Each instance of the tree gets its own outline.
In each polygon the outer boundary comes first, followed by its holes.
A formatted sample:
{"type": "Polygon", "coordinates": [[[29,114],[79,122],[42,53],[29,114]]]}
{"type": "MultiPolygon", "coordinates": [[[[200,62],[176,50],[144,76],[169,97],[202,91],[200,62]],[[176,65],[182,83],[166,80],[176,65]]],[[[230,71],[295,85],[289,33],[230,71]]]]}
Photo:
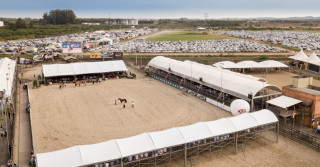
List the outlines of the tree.
{"type": "Polygon", "coordinates": [[[15,26],[17,29],[22,28],[26,28],[26,22],[20,18],[16,20],[15,26]]]}
{"type": "Polygon", "coordinates": [[[47,12],[43,14],[43,17],[44,23],[49,24],[60,24],[58,25],[67,24],[75,24],[76,22],[76,17],[75,13],[71,10],[65,10],[57,9],[55,10],[51,10],[48,14],[47,12]]]}

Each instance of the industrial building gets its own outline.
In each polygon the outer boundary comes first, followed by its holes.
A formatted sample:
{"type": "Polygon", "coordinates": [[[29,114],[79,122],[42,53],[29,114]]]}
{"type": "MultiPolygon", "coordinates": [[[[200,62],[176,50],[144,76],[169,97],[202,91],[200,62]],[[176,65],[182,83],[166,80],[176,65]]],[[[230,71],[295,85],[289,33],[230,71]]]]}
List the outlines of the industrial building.
{"type": "Polygon", "coordinates": [[[104,23],[107,25],[138,25],[138,19],[109,19],[104,23]]]}

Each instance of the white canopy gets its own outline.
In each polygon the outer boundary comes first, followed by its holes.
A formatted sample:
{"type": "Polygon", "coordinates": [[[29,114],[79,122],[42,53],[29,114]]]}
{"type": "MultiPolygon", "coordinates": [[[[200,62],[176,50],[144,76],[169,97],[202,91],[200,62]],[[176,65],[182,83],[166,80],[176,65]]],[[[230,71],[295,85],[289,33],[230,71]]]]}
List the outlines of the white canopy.
{"type": "Polygon", "coordinates": [[[251,113],[243,113],[243,114],[233,117],[229,118],[229,119],[235,126],[237,130],[237,131],[241,131],[255,127],[259,126],[259,125],[257,121],[252,115],[251,113]]]}
{"type": "Polygon", "coordinates": [[[288,68],[288,66],[278,61],[270,60],[265,60],[267,61],[263,61],[259,63],[261,66],[261,67],[266,68],[288,68]]]}
{"type": "Polygon", "coordinates": [[[16,63],[15,61],[8,58],[4,58],[0,59],[0,91],[6,90],[5,96],[6,94],[7,98],[9,96],[11,96],[12,86],[14,78],[15,69],[16,65],[16,63]],[[8,81],[7,79],[8,77],[8,81]]]}
{"type": "Polygon", "coordinates": [[[274,85],[269,85],[271,84],[261,82],[250,77],[245,77],[245,75],[234,72],[227,70],[225,70],[207,65],[197,63],[189,61],[179,61],[172,59],[160,56],[159,56],[152,59],[147,65],[178,75],[185,78],[190,78],[198,82],[201,77],[202,79],[202,84],[207,84],[211,87],[222,88],[226,92],[243,99],[248,99],[248,94],[254,93],[254,96],[258,92],[263,88],[267,87],[280,92],[281,90],[280,88],[274,85]]]}
{"type": "Polygon", "coordinates": [[[209,122],[205,122],[205,124],[209,127],[211,131],[213,136],[219,136],[221,135],[233,133],[237,131],[237,130],[232,122],[227,118],[223,118],[221,119],[209,122]],[[222,127],[224,128],[221,128],[222,127]]]}
{"type": "Polygon", "coordinates": [[[291,107],[292,106],[302,102],[302,101],[297,99],[282,95],[282,96],[269,100],[266,102],[268,103],[281,108],[291,107]]]}
{"type": "Polygon", "coordinates": [[[242,114],[238,116],[227,118],[223,118],[218,120],[207,122],[200,122],[187,126],[169,129],[157,132],[145,133],[123,139],[111,140],[106,142],[90,145],[80,146],[76,146],[61,150],[52,152],[37,154],[37,167],[72,167],[81,166],[111,161],[130,156],[152,151],[163,148],[172,147],[177,145],[186,144],[190,142],[201,140],[222,135],[229,134],[267,124],[274,123],[278,121],[277,117],[269,110],[262,110],[255,112],[242,114]]]}
{"type": "Polygon", "coordinates": [[[153,142],[151,138],[148,133],[143,133],[138,135],[126,138],[116,140],[118,144],[122,157],[125,157],[141,153],[148,152],[156,149],[153,142]]]}
{"type": "Polygon", "coordinates": [[[118,145],[115,140],[111,140],[109,141],[96,144],[79,146],[79,150],[81,154],[82,164],[83,165],[88,165],[93,163],[105,161],[105,159],[114,160],[112,159],[117,159],[121,158],[121,154],[118,145]]]}
{"type": "Polygon", "coordinates": [[[316,54],[314,51],[310,56],[306,59],[301,60],[301,61],[316,65],[320,66],[320,59],[316,54]]]}
{"type": "Polygon", "coordinates": [[[213,65],[213,66],[217,67],[226,68],[224,69],[237,68],[244,68],[235,63],[230,61],[220,61],[222,62],[218,62],[214,64],[213,65]]]}
{"type": "Polygon", "coordinates": [[[236,63],[237,65],[242,67],[243,68],[262,68],[260,64],[254,61],[243,61],[236,63]]]}
{"type": "Polygon", "coordinates": [[[82,165],[82,161],[80,152],[78,146],[74,146],[69,148],[68,148],[52,152],[45,153],[39,154],[36,155],[37,166],[40,167],[74,167],[82,165]]]}
{"type": "Polygon", "coordinates": [[[73,63],[71,64],[61,64],[43,65],[43,71],[44,77],[69,76],[70,76],[86,74],[105,73],[110,72],[127,71],[128,70],[126,67],[125,63],[121,60],[115,60],[117,61],[113,61],[93,62],[73,63]]]}
{"type": "Polygon", "coordinates": [[[158,149],[173,146],[178,145],[185,144],[185,140],[183,136],[180,132],[179,129],[175,128],[171,128],[171,129],[155,132],[150,132],[149,134],[153,141],[156,149],[158,149]]]}
{"type": "Polygon", "coordinates": [[[293,56],[288,57],[295,60],[303,61],[302,60],[309,58],[308,57],[303,51],[302,49],[299,53],[293,56]]]}

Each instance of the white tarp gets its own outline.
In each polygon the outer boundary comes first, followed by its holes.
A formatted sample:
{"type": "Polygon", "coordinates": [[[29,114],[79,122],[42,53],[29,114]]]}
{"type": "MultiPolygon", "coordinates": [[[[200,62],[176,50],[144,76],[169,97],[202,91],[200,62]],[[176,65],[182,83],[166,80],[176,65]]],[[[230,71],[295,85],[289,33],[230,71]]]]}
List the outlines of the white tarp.
{"type": "Polygon", "coordinates": [[[211,66],[197,63],[189,61],[179,61],[161,56],[159,56],[154,58],[150,61],[148,65],[168,72],[173,72],[182,77],[189,77],[199,81],[200,77],[204,83],[207,83],[226,90],[242,95],[241,99],[242,98],[247,98],[249,94],[253,93],[254,95],[258,92],[265,87],[271,88],[280,92],[282,92],[280,88],[274,85],[271,85],[267,83],[264,83],[249,77],[244,77],[244,75],[239,75],[239,73],[228,71],[230,70],[225,70],[211,66]]]}
{"type": "Polygon", "coordinates": [[[44,77],[67,76],[70,76],[86,74],[105,73],[110,72],[125,71],[129,70],[126,67],[125,63],[121,60],[117,60],[115,61],[94,62],[73,63],[69,64],[61,64],[43,65],[43,71],[44,77]]]}
{"type": "Polygon", "coordinates": [[[148,133],[143,133],[138,135],[126,138],[116,140],[118,144],[122,157],[125,157],[138,154],[155,150],[155,147],[151,138],[148,133]]]}
{"type": "Polygon", "coordinates": [[[171,129],[155,132],[150,132],[149,134],[153,141],[156,149],[158,149],[173,146],[178,145],[185,144],[185,140],[183,136],[177,128],[171,128],[171,129]]]}
{"type": "Polygon", "coordinates": [[[82,165],[82,161],[80,153],[78,146],[74,146],[69,148],[52,152],[37,154],[36,155],[37,166],[40,167],[75,167],[81,165],[82,165]]]}
{"type": "Polygon", "coordinates": [[[282,96],[269,100],[266,102],[268,103],[281,108],[291,107],[292,106],[302,102],[302,101],[297,99],[282,95],[282,96]]]}
{"type": "Polygon", "coordinates": [[[278,122],[278,118],[271,112],[269,110],[263,109],[258,112],[254,112],[250,113],[255,119],[258,123],[258,125],[262,125],[278,122]]]}
{"type": "Polygon", "coordinates": [[[262,68],[288,68],[288,66],[278,61],[270,60],[266,60],[258,63],[260,64],[262,68]]]}
{"type": "Polygon", "coordinates": [[[213,66],[217,67],[226,68],[224,69],[231,68],[244,68],[235,63],[230,61],[220,61],[222,62],[218,62],[214,64],[213,65],[213,66]]]}
{"type": "Polygon", "coordinates": [[[10,97],[11,96],[12,86],[14,78],[15,72],[16,63],[15,61],[8,58],[3,58],[1,59],[0,60],[0,91],[3,91],[5,88],[6,92],[5,95],[10,97]],[[8,77],[8,81],[7,79],[8,77]]]}
{"type": "Polygon", "coordinates": [[[112,161],[130,156],[137,155],[163,148],[174,146],[208,138],[215,137],[222,135],[229,134],[267,124],[274,123],[278,121],[277,117],[269,110],[262,110],[251,113],[245,113],[234,117],[226,118],[208,122],[200,122],[187,126],[169,129],[157,132],[145,133],[130,137],[121,139],[113,140],[101,143],[90,145],[76,146],[61,150],[46,153],[36,154],[38,167],[71,167],[82,166],[104,162],[112,161]]]}
{"type": "Polygon", "coordinates": [[[295,60],[303,61],[302,60],[309,58],[308,57],[303,51],[302,49],[299,53],[293,56],[288,57],[295,60]]]}
{"type": "Polygon", "coordinates": [[[301,61],[316,65],[320,66],[320,59],[315,53],[314,51],[310,56],[306,59],[301,60],[301,61]]]}
{"type": "Polygon", "coordinates": [[[237,65],[242,67],[243,68],[262,68],[262,67],[259,63],[252,61],[242,61],[235,64],[237,64],[237,65]]]}
{"type": "Polygon", "coordinates": [[[199,122],[188,126],[180,127],[178,127],[179,130],[184,137],[187,143],[207,138],[212,137],[212,135],[211,131],[207,125],[202,122],[199,122]]]}
{"type": "Polygon", "coordinates": [[[240,131],[248,129],[259,126],[259,125],[256,119],[249,113],[244,113],[235,117],[228,118],[235,126],[238,132],[239,131],[240,131]]]}
{"type": "Polygon", "coordinates": [[[209,127],[211,131],[213,136],[219,136],[221,135],[233,133],[237,131],[237,130],[234,125],[230,120],[226,118],[223,118],[221,119],[209,122],[205,122],[205,124],[209,127]],[[224,128],[221,128],[222,127],[224,128]]]}
{"type": "Polygon", "coordinates": [[[111,160],[117,159],[121,158],[121,154],[118,146],[115,140],[111,140],[109,141],[96,144],[86,145],[79,146],[79,150],[81,154],[82,162],[83,165],[93,164],[98,162],[102,162],[106,160],[106,159],[111,160]]]}

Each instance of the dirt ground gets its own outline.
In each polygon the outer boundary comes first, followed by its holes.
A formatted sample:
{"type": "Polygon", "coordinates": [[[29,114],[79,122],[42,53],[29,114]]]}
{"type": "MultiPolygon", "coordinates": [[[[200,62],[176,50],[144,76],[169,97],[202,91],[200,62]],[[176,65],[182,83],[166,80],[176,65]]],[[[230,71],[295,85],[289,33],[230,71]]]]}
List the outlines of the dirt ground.
{"type": "Polygon", "coordinates": [[[66,88],[60,90],[58,85],[43,86],[37,89],[30,89],[30,93],[32,114],[32,122],[34,137],[34,141],[37,153],[52,151],[69,147],[75,145],[92,144],[113,139],[128,137],[145,132],[157,131],[171,128],[177,126],[189,125],[201,121],[208,121],[217,119],[223,117],[231,116],[231,114],[220,109],[174,88],[153,79],[145,78],[140,74],[137,79],[133,80],[129,79],[115,79],[107,80],[99,84],[88,83],[86,86],[76,87],[72,84],[67,84],[66,88]],[[115,99],[120,98],[126,98],[128,101],[124,110],[119,100],[115,106],[115,99]],[[131,107],[131,101],[134,101],[134,108],[131,107]]]}
{"type": "MultiPolygon", "coordinates": [[[[297,76],[297,74],[290,73],[286,71],[269,71],[267,75],[265,72],[266,71],[253,71],[251,72],[245,74],[247,74],[255,76],[260,78],[264,78],[266,79],[268,83],[273,84],[278,86],[282,89],[283,86],[285,86],[289,85],[290,81],[290,78],[294,76],[297,76]]],[[[320,81],[315,79],[313,79],[313,85],[316,86],[320,86],[320,81]]]]}
{"type": "MultiPolygon", "coordinates": [[[[69,147],[78,144],[91,144],[118,138],[127,137],[141,133],[151,131],[156,131],[170,128],[176,126],[188,125],[200,121],[209,121],[224,117],[232,116],[231,114],[216,107],[153,79],[145,78],[137,72],[138,76],[136,80],[124,79],[117,79],[104,81],[100,84],[87,84],[87,86],[76,87],[72,84],[67,84],[67,87],[60,90],[57,85],[44,86],[38,89],[30,89],[31,96],[32,118],[34,137],[34,141],[37,153],[52,151],[69,147]],[[129,101],[124,110],[120,104],[115,105],[114,102],[117,97],[124,97],[129,101]],[[131,107],[131,100],[134,100],[135,108],[131,107]]],[[[244,150],[240,148],[237,155],[232,154],[233,147],[228,147],[229,151],[225,150],[220,153],[212,153],[212,157],[207,153],[202,153],[196,162],[196,166],[202,167],[213,166],[295,166],[317,166],[320,162],[320,154],[313,150],[281,136],[279,136],[279,143],[267,143],[266,145],[256,144],[252,142],[247,143],[244,150]]],[[[265,76],[268,82],[280,86],[287,85],[292,74],[284,71],[278,72],[271,72],[265,76]]],[[[24,76],[32,78],[34,73],[36,74],[41,72],[41,68],[37,67],[25,72],[24,76]]],[[[183,166],[183,159],[173,162],[173,166],[183,166]]],[[[251,74],[261,78],[262,72],[252,72],[248,74],[251,74]]],[[[314,81],[314,85],[320,86],[320,81],[314,81]]],[[[272,139],[273,135],[267,134],[268,139],[272,139]]],[[[192,163],[188,160],[188,167],[192,163]]]]}

